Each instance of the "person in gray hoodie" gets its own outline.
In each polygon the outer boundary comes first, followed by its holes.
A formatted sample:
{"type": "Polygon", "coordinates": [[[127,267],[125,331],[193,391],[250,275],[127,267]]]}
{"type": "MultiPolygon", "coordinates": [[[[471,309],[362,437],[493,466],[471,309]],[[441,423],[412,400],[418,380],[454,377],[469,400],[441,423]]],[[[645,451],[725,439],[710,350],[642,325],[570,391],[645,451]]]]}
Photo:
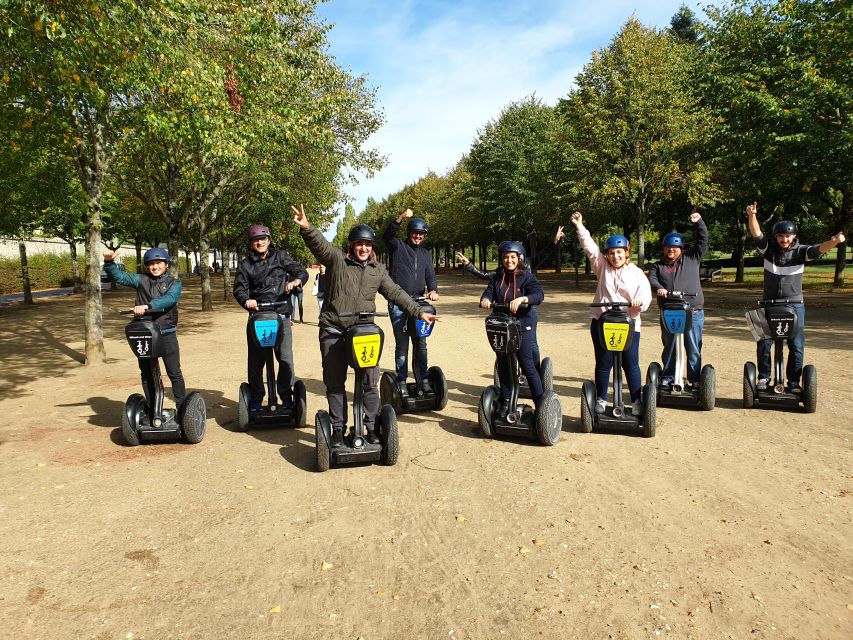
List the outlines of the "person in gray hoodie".
{"type": "MultiPolygon", "coordinates": [[[[320,231],[310,224],[302,206],[298,208],[290,206],[294,213],[294,220],[306,245],[318,261],[326,267],[327,284],[323,307],[319,320],[319,338],[324,380],[332,429],[332,447],[343,446],[343,437],[347,419],[346,382],[348,364],[344,340],[344,332],[357,321],[357,317],[340,315],[351,312],[376,312],[375,300],[377,292],[409,314],[429,322],[438,320],[439,316],[424,311],[403,289],[393,282],[385,266],[377,260],[373,247],[376,233],[367,224],[358,224],[349,231],[347,252],[343,252],[325,239],[320,231]]],[[[379,365],[362,371],[363,380],[366,441],[377,445],[381,440],[375,430],[375,422],[380,406],[378,389],[379,365]]]]}

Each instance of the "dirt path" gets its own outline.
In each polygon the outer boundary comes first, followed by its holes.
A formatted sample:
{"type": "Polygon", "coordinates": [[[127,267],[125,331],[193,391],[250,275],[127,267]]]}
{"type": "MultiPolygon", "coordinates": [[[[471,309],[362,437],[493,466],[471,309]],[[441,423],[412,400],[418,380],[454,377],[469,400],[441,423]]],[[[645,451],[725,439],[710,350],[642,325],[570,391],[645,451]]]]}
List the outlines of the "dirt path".
{"type": "MultiPolygon", "coordinates": [[[[431,364],[441,365],[450,383],[450,400],[445,412],[400,416],[402,454],[396,467],[367,466],[314,473],[313,428],[235,433],[237,387],[245,374],[244,313],[233,304],[220,304],[215,315],[198,313],[198,283],[187,281],[179,336],[187,387],[202,391],[208,406],[208,432],[203,444],[124,447],[118,426],[125,397],[138,389],[138,371],[122,336],[124,320],[115,311],[130,304],[130,291],[104,292],[108,364],[80,367],[82,302],[76,297],[0,309],[0,412],[5,418],[0,428],[0,638],[364,638],[770,638],[853,638],[853,468],[848,353],[842,348],[853,343],[853,295],[807,295],[807,361],[818,365],[820,405],[816,414],[740,408],[742,363],[755,357],[741,312],[758,292],[708,287],[704,356],[718,372],[718,404],[713,413],[660,408],[656,439],[614,434],[579,434],[579,388],[593,373],[585,306],[592,293],[545,275],[547,302],[540,310],[539,344],[554,361],[555,383],[565,414],[562,439],[553,449],[530,442],[484,439],[475,431],[478,395],[491,378],[492,360],[476,302],[481,286],[456,274],[442,276],[444,320],[430,340],[431,364]]],[[[325,405],[317,344],[316,301],[305,295],[307,324],[294,327],[298,373],[306,380],[310,414],[325,405]]],[[[641,346],[642,367],[660,355],[653,313],[646,313],[641,346]]],[[[382,356],[383,369],[393,365],[393,339],[382,356]]]]}

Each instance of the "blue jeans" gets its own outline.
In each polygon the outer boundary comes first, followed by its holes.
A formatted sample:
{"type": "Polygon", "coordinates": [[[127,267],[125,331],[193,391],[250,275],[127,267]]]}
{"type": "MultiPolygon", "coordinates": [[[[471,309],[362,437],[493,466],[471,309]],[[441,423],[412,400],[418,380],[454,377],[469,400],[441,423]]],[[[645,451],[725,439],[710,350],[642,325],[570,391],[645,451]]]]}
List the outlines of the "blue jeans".
{"type": "MultiPolygon", "coordinates": [[[[802,373],[804,358],[804,303],[788,305],[794,308],[797,318],[797,328],[793,335],[786,339],[788,347],[788,359],[786,365],[787,384],[799,384],[802,373]]],[[[771,357],[774,339],[757,341],[758,377],[772,381],[772,366],[771,357]]]]}
{"type": "MultiPolygon", "coordinates": [[[[613,365],[613,352],[609,351],[599,344],[598,331],[599,319],[593,319],[590,326],[590,330],[595,350],[595,380],[598,397],[606,401],[608,393],[610,378],[613,365]]],[[[631,345],[622,352],[622,367],[626,376],[632,403],[640,399],[642,381],[639,363],[639,351],[640,333],[635,332],[631,345]]]]}
{"type": "MultiPolygon", "coordinates": [[[[692,310],[691,328],[684,333],[684,343],[687,361],[687,381],[694,385],[699,382],[702,365],[701,361],[702,335],[704,324],[704,310],[692,310]]],[[[662,357],[663,378],[673,380],[675,372],[676,358],[676,336],[662,328],[661,333],[663,348],[662,357]]]]}
{"type": "MultiPolygon", "coordinates": [[[[398,382],[405,382],[408,375],[408,355],[410,340],[407,327],[410,316],[401,308],[389,302],[388,306],[390,319],[393,329],[395,341],[395,357],[396,377],[398,382]]],[[[422,381],[427,379],[427,339],[421,339],[419,352],[420,362],[420,373],[422,381]]]]}
{"type": "Polygon", "coordinates": [[[303,322],[303,291],[301,287],[298,287],[292,290],[291,295],[292,317],[295,321],[297,309],[299,313],[299,322],[303,322]]]}

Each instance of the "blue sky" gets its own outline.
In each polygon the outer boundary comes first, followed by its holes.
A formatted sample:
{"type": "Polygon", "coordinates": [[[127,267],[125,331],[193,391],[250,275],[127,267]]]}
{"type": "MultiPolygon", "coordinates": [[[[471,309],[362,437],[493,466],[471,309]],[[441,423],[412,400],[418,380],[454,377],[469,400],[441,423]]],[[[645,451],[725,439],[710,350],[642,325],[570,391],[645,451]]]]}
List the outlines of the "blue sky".
{"type": "MultiPolygon", "coordinates": [[[[499,115],[507,104],[533,94],[551,106],[568,93],[574,78],[596,49],[605,47],[632,14],[648,26],[666,27],[683,0],[526,1],[522,0],[333,0],[319,5],[317,14],[334,26],[329,33],[330,51],[339,65],[356,75],[367,74],[369,85],[378,89],[377,102],[385,117],[385,125],[367,143],[388,158],[384,170],[346,189],[359,213],[369,197],[380,200],[431,171],[442,174],[454,165],[470,147],[480,128],[499,115]]],[[[704,17],[698,2],[685,2],[700,18],[704,17]]]]}

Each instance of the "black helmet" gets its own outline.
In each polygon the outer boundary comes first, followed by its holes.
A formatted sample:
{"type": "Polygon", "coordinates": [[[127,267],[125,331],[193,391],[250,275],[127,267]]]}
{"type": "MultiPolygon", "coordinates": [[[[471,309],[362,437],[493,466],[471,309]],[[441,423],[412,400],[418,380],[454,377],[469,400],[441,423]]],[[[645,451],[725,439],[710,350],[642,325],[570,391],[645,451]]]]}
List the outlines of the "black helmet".
{"type": "Polygon", "coordinates": [[[407,229],[407,233],[418,232],[428,233],[428,226],[425,220],[421,218],[413,218],[408,222],[407,229]]]}
{"type": "Polygon", "coordinates": [[[784,220],[775,223],[773,227],[772,232],[774,236],[780,234],[792,234],[797,235],[797,230],[796,225],[790,221],[784,220]]]}
{"type": "Polygon", "coordinates": [[[353,243],[357,241],[368,241],[372,243],[375,243],[376,238],[374,230],[368,225],[363,223],[355,226],[351,229],[348,235],[348,243],[353,243]]]}
{"type": "Polygon", "coordinates": [[[161,248],[155,247],[146,251],[143,256],[143,263],[147,264],[151,262],[160,260],[170,264],[170,258],[168,253],[169,252],[161,248]]]}

